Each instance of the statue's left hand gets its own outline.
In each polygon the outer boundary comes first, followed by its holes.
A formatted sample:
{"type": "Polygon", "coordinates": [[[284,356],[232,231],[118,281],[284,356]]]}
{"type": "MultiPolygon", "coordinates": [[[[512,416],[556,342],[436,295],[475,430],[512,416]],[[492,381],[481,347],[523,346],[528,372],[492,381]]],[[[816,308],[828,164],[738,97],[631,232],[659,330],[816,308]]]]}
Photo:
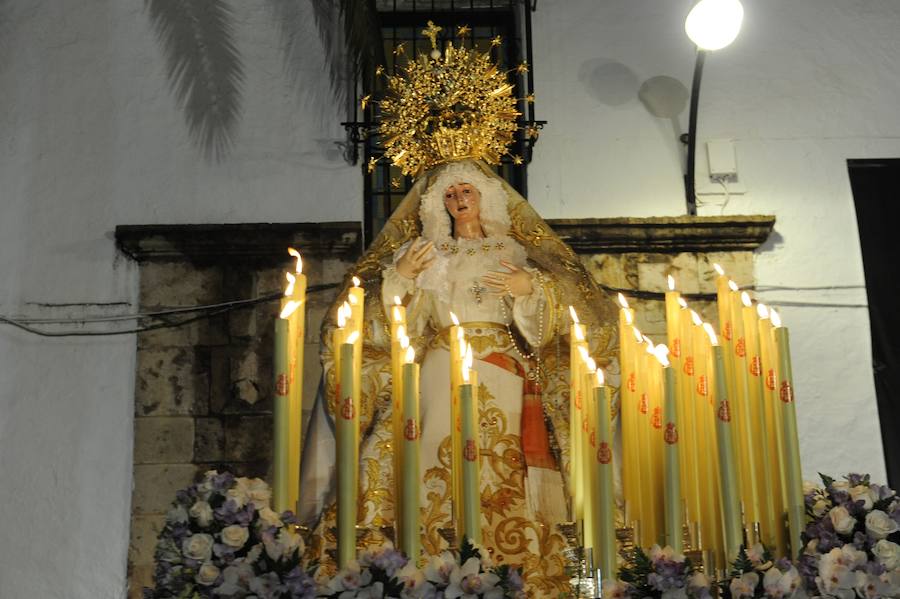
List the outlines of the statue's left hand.
{"type": "Polygon", "coordinates": [[[526,271],[508,262],[501,260],[500,264],[509,270],[509,272],[493,271],[489,272],[483,276],[482,281],[495,295],[510,295],[514,297],[530,295],[533,291],[532,275],[526,271]]]}

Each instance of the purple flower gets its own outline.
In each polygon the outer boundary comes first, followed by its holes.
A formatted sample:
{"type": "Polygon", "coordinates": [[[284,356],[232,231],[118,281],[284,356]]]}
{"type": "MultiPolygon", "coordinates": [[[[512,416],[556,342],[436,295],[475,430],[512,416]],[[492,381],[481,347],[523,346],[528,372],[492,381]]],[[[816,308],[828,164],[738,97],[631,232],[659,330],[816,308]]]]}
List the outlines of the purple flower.
{"type": "Polygon", "coordinates": [[[298,565],[285,575],[284,580],[287,591],[292,599],[311,599],[315,597],[316,585],[314,580],[303,570],[298,565]]]}
{"type": "Polygon", "coordinates": [[[239,509],[236,502],[230,499],[226,501],[219,507],[215,509],[214,514],[217,520],[218,520],[226,525],[231,525],[237,523],[237,514],[239,509]]]}
{"type": "Polygon", "coordinates": [[[869,540],[867,535],[859,530],[854,533],[852,544],[859,550],[865,551],[869,544],[869,540]]]}
{"type": "Polygon", "coordinates": [[[223,492],[231,488],[234,482],[234,475],[229,472],[226,472],[214,475],[211,481],[214,489],[220,492],[223,492]]]}
{"type": "Polygon", "coordinates": [[[508,585],[509,589],[514,591],[518,591],[522,590],[524,586],[524,582],[519,569],[515,568],[510,568],[507,580],[508,585]]]}
{"type": "Polygon", "coordinates": [[[237,511],[235,515],[235,523],[239,524],[246,527],[252,522],[256,511],[254,504],[249,503],[242,509],[237,511]]]}
{"type": "Polygon", "coordinates": [[[862,485],[868,485],[869,475],[867,474],[850,473],[846,477],[846,479],[849,483],[851,487],[862,485]]]}

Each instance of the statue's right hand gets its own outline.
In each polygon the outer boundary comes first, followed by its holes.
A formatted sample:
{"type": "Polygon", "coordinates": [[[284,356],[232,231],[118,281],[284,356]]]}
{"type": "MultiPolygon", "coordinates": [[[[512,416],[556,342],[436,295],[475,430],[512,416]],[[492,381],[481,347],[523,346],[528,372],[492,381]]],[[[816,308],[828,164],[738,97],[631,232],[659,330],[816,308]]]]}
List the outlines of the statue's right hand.
{"type": "Polygon", "coordinates": [[[415,279],[420,273],[431,265],[435,259],[433,248],[433,242],[425,240],[420,237],[416,239],[399,259],[396,264],[396,271],[402,276],[408,279],[415,279]]]}

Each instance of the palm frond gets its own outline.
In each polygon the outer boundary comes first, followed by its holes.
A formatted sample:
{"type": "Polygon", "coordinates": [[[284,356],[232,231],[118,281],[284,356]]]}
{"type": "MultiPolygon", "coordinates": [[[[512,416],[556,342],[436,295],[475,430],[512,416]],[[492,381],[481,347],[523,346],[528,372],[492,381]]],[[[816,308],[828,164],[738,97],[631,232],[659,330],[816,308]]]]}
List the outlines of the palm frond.
{"type": "Polygon", "coordinates": [[[356,98],[348,98],[352,82],[378,62],[384,63],[384,56],[378,15],[374,0],[269,0],[274,17],[280,28],[284,50],[284,68],[293,86],[299,90],[306,89],[302,74],[309,71],[311,54],[302,42],[302,33],[307,26],[310,8],[326,57],[326,66],[333,98],[342,105],[349,101],[354,103],[356,98]]]}
{"type": "Polygon", "coordinates": [[[232,145],[241,109],[241,87],[244,77],[243,66],[234,39],[233,12],[225,0],[145,0],[150,18],[163,49],[167,67],[167,75],[177,103],[184,111],[190,136],[203,151],[208,159],[221,160],[232,145]]]}

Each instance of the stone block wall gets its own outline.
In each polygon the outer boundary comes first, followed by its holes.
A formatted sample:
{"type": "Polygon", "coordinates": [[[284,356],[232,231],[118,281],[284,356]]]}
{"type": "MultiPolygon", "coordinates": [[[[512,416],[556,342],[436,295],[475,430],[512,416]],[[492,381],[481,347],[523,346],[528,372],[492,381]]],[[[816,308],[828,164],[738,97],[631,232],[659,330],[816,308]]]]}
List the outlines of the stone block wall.
{"type": "MultiPolygon", "coordinates": [[[[129,597],[136,598],[152,578],[154,545],[176,491],[192,483],[197,475],[210,468],[227,469],[239,475],[269,478],[272,444],[272,343],[278,301],[268,301],[198,319],[185,325],[138,334],[134,423],[134,482],[130,546],[128,555],[129,597]]],[[[232,225],[119,227],[117,235],[121,249],[140,263],[140,312],[149,312],[259,298],[284,290],[284,272],[293,265],[284,252],[289,245],[301,250],[310,285],[339,283],[359,254],[359,225],[353,222],[308,225],[232,225]]],[[[718,262],[741,287],[753,284],[753,251],[768,235],[775,220],[771,217],[683,218],[550,220],[551,226],[574,247],[595,279],[611,292],[622,290],[636,311],[638,327],[657,342],[665,340],[664,301],[648,292],[665,292],[667,274],[672,274],[694,310],[714,323],[715,274],[711,265],[718,262]]],[[[304,384],[304,416],[309,413],[321,372],[319,361],[319,326],[337,290],[330,289],[308,295],[304,384]]],[[[195,314],[172,314],[173,323],[195,314]]]]}

